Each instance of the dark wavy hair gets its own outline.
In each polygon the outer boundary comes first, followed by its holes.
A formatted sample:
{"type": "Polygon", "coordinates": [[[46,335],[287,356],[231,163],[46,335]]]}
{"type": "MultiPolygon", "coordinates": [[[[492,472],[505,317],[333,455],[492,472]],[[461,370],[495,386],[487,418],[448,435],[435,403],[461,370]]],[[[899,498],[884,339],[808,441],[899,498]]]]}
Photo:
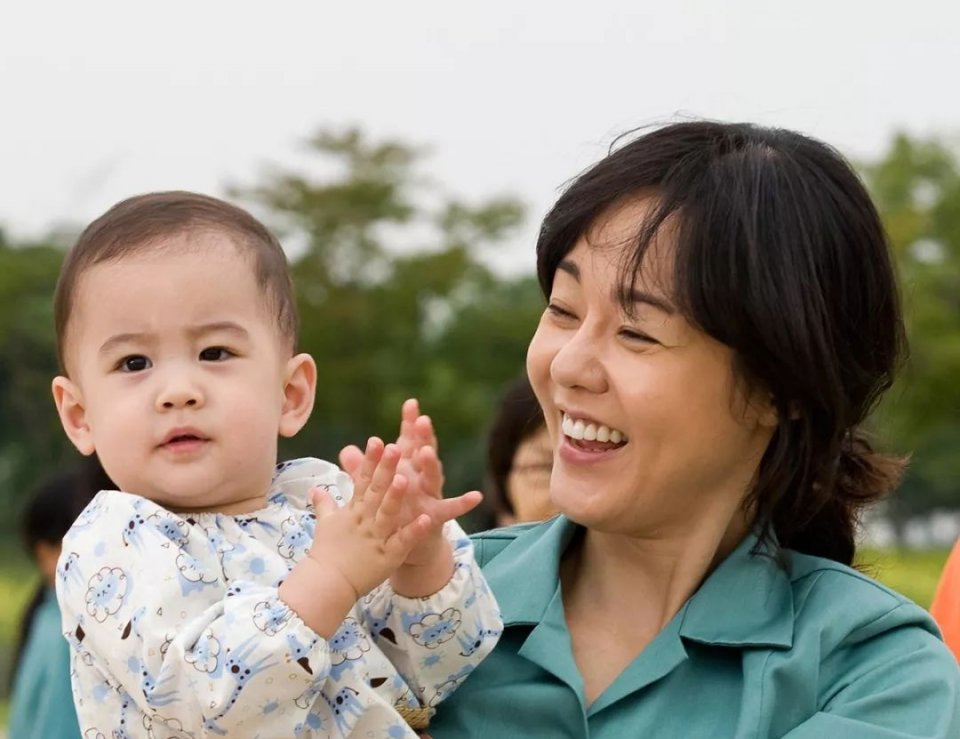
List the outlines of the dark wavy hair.
{"type": "Polygon", "coordinates": [[[623,264],[623,280],[633,285],[649,247],[667,222],[674,256],[673,299],[690,323],[733,350],[736,375],[749,386],[769,391],[779,415],[779,423],[760,463],[757,478],[744,504],[752,507],[766,537],[774,535],[781,546],[850,564],[854,556],[856,527],[861,510],[897,487],[904,464],[903,459],[876,453],[860,427],[884,391],[890,387],[906,346],[898,289],[889,246],[877,212],[865,188],[848,162],[830,146],[795,132],[749,125],[700,121],[677,123],[618,140],[608,155],[571,182],[544,220],[537,247],[539,281],[549,297],[557,265],[602,214],[627,201],[651,196],[653,211],[638,227],[623,264]]]}

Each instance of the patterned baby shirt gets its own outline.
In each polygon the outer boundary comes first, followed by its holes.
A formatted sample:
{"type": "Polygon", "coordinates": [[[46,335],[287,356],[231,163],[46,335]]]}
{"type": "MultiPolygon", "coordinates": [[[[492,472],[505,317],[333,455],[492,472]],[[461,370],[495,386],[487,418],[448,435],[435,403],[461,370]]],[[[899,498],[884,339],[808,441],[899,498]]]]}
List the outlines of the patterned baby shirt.
{"type": "Polygon", "coordinates": [[[429,709],[450,694],[494,647],[502,629],[498,608],[474,559],[471,542],[455,522],[448,522],[443,531],[454,547],[455,573],[447,585],[433,596],[412,599],[397,595],[386,582],[358,601],[331,640],[320,638],[279,598],[277,589],[294,565],[306,555],[314,536],[315,518],[307,493],[312,486],[324,487],[341,506],[353,491],[351,479],[333,464],[308,458],[279,466],[265,508],[249,514],[175,514],[139,496],[109,490],[98,494],[67,533],[58,567],[57,586],[66,637],[71,647],[72,686],[84,739],[180,739],[184,737],[416,737],[396,709],[429,709]]]}

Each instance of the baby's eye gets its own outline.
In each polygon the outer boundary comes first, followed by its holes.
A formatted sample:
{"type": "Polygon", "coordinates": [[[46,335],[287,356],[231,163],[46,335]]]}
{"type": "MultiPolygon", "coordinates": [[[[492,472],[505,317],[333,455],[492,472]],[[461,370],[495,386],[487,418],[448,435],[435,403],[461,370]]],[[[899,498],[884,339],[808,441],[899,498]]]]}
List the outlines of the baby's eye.
{"type": "Polygon", "coordinates": [[[223,347],[208,347],[201,351],[199,356],[201,361],[207,361],[216,362],[223,361],[231,357],[235,356],[231,351],[223,347]]]}
{"type": "Polygon", "coordinates": [[[142,355],[131,355],[120,360],[118,364],[118,369],[123,372],[139,372],[148,369],[153,366],[150,359],[142,355]]]}

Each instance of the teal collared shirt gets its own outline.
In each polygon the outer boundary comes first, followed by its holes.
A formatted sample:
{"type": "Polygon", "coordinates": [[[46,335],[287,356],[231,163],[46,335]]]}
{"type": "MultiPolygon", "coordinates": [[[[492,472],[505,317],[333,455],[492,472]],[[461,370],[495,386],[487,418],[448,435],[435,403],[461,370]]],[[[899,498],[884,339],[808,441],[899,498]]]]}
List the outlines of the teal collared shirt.
{"type": "Polygon", "coordinates": [[[13,684],[10,716],[9,735],[12,739],[80,739],[80,729],[71,690],[69,647],[62,634],[61,615],[53,588],[46,591],[43,601],[36,611],[13,684]]]}
{"type": "Polygon", "coordinates": [[[558,576],[559,562],[577,527],[562,515],[543,524],[496,530],[473,537],[477,555],[501,607],[505,629],[498,647],[439,708],[428,732],[436,739],[471,737],[552,737],[710,739],[958,739],[960,735],[960,671],[927,613],[903,597],[854,570],[831,561],[783,549],[786,569],[774,557],[751,554],[758,540],[751,535],[709,577],[654,640],[589,707],[586,703],[565,620],[558,576]]]}

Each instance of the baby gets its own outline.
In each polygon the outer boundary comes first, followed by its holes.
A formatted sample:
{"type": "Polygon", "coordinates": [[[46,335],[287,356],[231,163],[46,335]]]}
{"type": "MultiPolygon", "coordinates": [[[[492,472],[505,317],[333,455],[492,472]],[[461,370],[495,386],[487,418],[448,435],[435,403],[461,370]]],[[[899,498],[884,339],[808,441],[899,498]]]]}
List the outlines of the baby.
{"type": "Polygon", "coordinates": [[[295,352],[298,324],[287,262],[279,243],[247,212],[221,201],[191,193],[169,192],[136,197],[117,204],[87,228],[64,260],[54,303],[62,373],[52,383],[62,427],[82,454],[96,454],[121,491],[101,491],[67,533],[58,566],[57,589],[72,655],[73,691],[85,739],[108,737],[410,737],[426,726],[433,706],[457,687],[495,644],[502,628],[498,610],[474,559],[470,543],[453,519],[478,505],[479,492],[445,500],[432,425],[412,400],[404,404],[398,444],[369,440],[365,452],[344,450],[349,475],[327,462],[307,458],[276,466],[278,436],[293,436],[305,425],[313,406],[317,367],[310,355],[295,352]]]}

